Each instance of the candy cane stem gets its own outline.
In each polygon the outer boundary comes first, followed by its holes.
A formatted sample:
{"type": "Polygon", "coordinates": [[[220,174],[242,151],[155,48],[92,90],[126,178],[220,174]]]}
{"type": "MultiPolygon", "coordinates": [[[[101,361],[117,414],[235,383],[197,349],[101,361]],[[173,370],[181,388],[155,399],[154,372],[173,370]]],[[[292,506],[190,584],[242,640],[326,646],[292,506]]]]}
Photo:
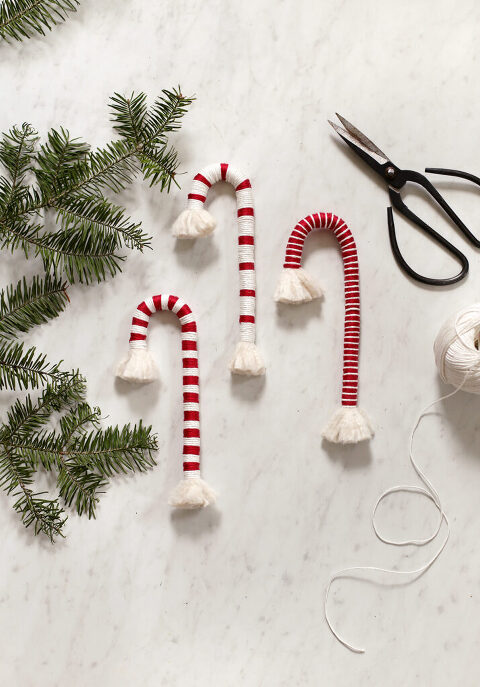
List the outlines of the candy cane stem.
{"type": "Polygon", "coordinates": [[[195,508],[204,507],[215,502],[215,493],[200,477],[200,419],[199,396],[199,374],[197,340],[197,327],[192,311],[183,299],[176,296],[163,294],[147,298],[139,304],[132,319],[129,356],[118,365],[117,375],[124,380],[143,383],[152,381],[156,375],[156,367],[152,357],[147,348],[147,330],[151,315],[160,310],[168,310],[176,314],[181,324],[182,342],[183,390],[183,408],[184,412],[183,429],[184,444],[183,449],[183,479],[171,494],[169,504],[181,508],[195,508]]]}
{"type": "Polygon", "coordinates": [[[330,230],[338,240],[341,250],[344,267],[345,289],[345,314],[342,395],[342,406],[334,414],[323,432],[323,436],[326,440],[337,443],[354,443],[373,437],[373,432],[367,414],[357,407],[358,389],[358,367],[360,332],[360,302],[358,257],[355,241],[351,232],[344,220],[332,213],[317,212],[307,216],[297,223],[288,240],[285,256],[284,267],[275,292],[275,300],[287,303],[304,303],[323,296],[319,286],[301,266],[301,262],[305,240],[312,230],[321,229],[330,230]]]}
{"type": "Polygon", "coordinates": [[[266,373],[263,359],[255,343],[256,337],[256,322],[255,311],[256,307],[255,250],[255,216],[251,183],[245,175],[227,163],[215,163],[203,169],[194,178],[188,198],[187,207],[179,216],[172,229],[174,236],[181,239],[191,239],[210,234],[216,226],[216,221],[204,207],[209,188],[217,182],[225,181],[235,188],[237,204],[238,246],[240,292],[240,341],[235,350],[229,369],[236,374],[257,376],[266,373]]]}

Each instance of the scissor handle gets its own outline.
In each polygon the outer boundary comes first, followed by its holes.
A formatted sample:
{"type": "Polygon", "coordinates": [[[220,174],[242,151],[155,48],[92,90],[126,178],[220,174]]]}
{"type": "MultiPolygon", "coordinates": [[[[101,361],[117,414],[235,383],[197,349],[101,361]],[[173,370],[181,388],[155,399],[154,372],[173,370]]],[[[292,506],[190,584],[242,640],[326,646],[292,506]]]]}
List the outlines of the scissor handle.
{"type": "MultiPolygon", "coordinates": [[[[412,182],[423,187],[450,218],[467,239],[476,247],[480,247],[480,240],[472,233],[446,201],[433,184],[421,173],[411,170],[402,170],[402,176],[403,184],[408,181],[412,182]]],[[[480,179],[468,173],[460,172],[456,170],[444,170],[431,168],[427,168],[426,171],[442,174],[449,174],[467,179],[480,185],[480,179]]]]}
{"type": "MultiPolygon", "coordinates": [[[[387,212],[389,235],[392,251],[396,261],[400,268],[413,279],[424,284],[436,286],[447,286],[455,283],[463,279],[468,272],[469,266],[468,260],[464,254],[452,244],[422,220],[406,206],[398,190],[389,186],[389,193],[391,204],[406,218],[413,222],[420,229],[438,243],[460,263],[461,267],[461,271],[455,276],[444,279],[439,279],[427,277],[421,275],[411,268],[402,255],[398,245],[392,209],[391,207],[387,208],[387,212]]],[[[422,175],[418,175],[421,177],[428,182],[422,175]]]]}
{"type": "Polygon", "coordinates": [[[470,181],[475,184],[480,186],[480,179],[478,176],[465,172],[457,170],[442,168],[425,168],[425,173],[430,173],[448,176],[452,176],[462,178],[470,181]]]}

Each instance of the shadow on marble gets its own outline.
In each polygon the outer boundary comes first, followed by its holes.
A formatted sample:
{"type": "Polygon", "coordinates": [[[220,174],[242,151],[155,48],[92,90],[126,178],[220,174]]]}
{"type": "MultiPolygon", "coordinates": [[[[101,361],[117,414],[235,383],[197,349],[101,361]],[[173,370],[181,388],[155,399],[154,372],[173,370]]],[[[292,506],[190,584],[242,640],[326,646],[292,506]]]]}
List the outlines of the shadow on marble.
{"type": "Polygon", "coordinates": [[[178,535],[196,539],[201,532],[210,531],[217,528],[221,522],[221,511],[214,507],[206,507],[208,508],[190,510],[176,509],[171,511],[170,520],[175,530],[178,535]]]}
{"type": "MultiPolygon", "coordinates": [[[[266,375],[256,376],[246,376],[231,374],[230,383],[233,397],[234,396],[242,401],[248,402],[252,402],[260,398],[264,392],[266,384],[266,375]]],[[[268,368],[266,373],[268,375],[268,368]]]]}
{"type": "Polygon", "coordinates": [[[153,382],[146,384],[128,382],[115,376],[114,387],[116,393],[127,398],[131,409],[135,412],[141,414],[147,408],[155,406],[158,401],[161,383],[158,379],[153,382]]]}
{"type": "Polygon", "coordinates": [[[296,328],[300,329],[305,328],[309,320],[313,318],[321,319],[322,304],[323,298],[319,298],[307,303],[299,304],[276,303],[277,324],[284,329],[291,329],[296,328]]]}
{"type": "Polygon", "coordinates": [[[219,249],[216,243],[214,234],[196,239],[187,239],[175,240],[174,249],[173,251],[178,262],[183,266],[195,271],[201,271],[217,261],[220,255],[219,249]]]}
{"type": "Polygon", "coordinates": [[[372,460],[371,441],[365,441],[355,444],[335,444],[322,438],[322,448],[327,454],[329,458],[333,461],[342,463],[345,469],[350,470],[360,469],[366,467],[371,464],[372,460]]]}

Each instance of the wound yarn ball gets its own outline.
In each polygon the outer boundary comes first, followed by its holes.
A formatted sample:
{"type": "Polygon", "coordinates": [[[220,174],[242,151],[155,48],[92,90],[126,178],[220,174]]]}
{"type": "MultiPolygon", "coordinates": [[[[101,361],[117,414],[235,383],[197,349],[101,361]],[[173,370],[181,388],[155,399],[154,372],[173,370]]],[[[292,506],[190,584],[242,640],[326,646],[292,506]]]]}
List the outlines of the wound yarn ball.
{"type": "Polygon", "coordinates": [[[436,365],[441,378],[445,382],[470,393],[480,394],[480,352],[479,347],[480,325],[480,303],[476,303],[462,309],[450,317],[441,327],[434,342],[434,352],[436,365]]]}

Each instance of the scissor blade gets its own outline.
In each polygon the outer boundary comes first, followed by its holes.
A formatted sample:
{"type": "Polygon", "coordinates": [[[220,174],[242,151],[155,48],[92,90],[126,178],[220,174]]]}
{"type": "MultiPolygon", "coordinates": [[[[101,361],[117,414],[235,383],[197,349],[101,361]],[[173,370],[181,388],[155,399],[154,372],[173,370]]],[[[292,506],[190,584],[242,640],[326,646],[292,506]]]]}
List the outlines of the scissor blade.
{"type": "Polygon", "coordinates": [[[384,178],[384,166],[388,159],[367,148],[360,140],[349,132],[330,120],[328,120],[330,124],[339,136],[348,144],[350,148],[372,168],[378,174],[384,178]]]}
{"type": "Polygon", "coordinates": [[[357,142],[362,144],[369,152],[374,153],[383,159],[386,163],[388,160],[387,156],[369,139],[359,130],[347,120],[343,117],[340,114],[336,113],[337,118],[338,118],[345,128],[357,142]]]}

